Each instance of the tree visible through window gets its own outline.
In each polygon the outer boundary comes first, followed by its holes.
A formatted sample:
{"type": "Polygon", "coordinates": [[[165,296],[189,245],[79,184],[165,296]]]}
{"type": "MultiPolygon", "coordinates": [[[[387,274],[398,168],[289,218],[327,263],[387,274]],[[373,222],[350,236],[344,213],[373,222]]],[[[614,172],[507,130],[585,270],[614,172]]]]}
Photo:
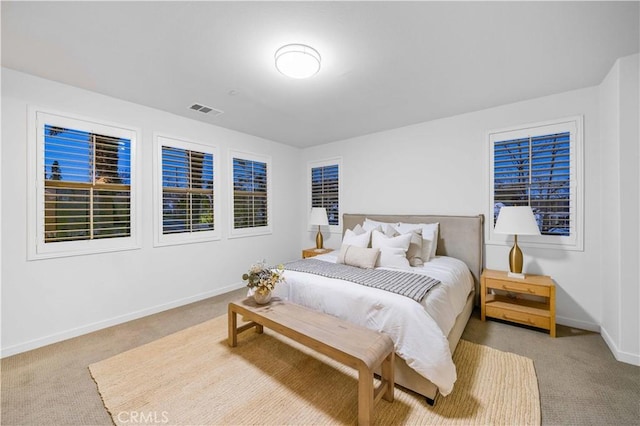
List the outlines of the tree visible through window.
{"type": "Polygon", "coordinates": [[[311,167],[311,207],[326,207],[329,225],[338,225],[340,212],[339,209],[339,164],[330,164],[330,165],[315,167],[311,167]]]}
{"type": "Polygon", "coordinates": [[[259,161],[236,157],[233,157],[232,165],[233,169],[233,228],[238,229],[260,227],[264,227],[268,226],[268,198],[267,163],[259,161]]]}
{"type": "Polygon", "coordinates": [[[209,231],[214,230],[214,154],[162,145],[162,202],[163,234],[209,231]]]}
{"type": "Polygon", "coordinates": [[[131,236],[131,140],[45,124],[44,129],[44,217],[44,243],[124,237],[131,236]]]}

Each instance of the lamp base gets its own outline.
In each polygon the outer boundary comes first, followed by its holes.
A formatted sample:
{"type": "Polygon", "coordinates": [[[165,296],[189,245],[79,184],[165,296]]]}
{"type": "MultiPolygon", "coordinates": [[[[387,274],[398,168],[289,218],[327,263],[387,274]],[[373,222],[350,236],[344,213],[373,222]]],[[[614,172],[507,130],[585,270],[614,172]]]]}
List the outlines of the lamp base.
{"type": "Polygon", "coordinates": [[[508,272],[507,276],[510,278],[523,279],[525,279],[525,274],[521,273],[508,272]]]}
{"type": "Polygon", "coordinates": [[[320,226],[318,226],[318,232],[316,236],[316,250],[323,249],[323,237],[320,231],[320,226]]]}
{"type": "Polygon", "coordinates": [[[517,235],[514,235],[514,244],[509,254],[509,269],[510,273],[515,275],[509,277],[518,278],[524,278],[524,275],[522,274],[523,266],[523,255],[518,245],[518,240],[517,235]]]}

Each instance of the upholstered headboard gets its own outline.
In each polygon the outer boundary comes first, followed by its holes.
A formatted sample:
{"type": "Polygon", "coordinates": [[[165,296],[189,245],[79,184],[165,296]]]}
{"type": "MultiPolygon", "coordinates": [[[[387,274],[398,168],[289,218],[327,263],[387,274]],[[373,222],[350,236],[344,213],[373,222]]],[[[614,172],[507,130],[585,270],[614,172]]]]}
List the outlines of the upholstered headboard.
{"type": "Polygon", "coordinates": [[[424,215],[390,215],[368,214],[343,214],[343,233],[348,229],[352,229],[355,225],[364,223],[365,218],[383,222],[428,223],[439,223],[439,234],[437,250],[436,254],[449,256],[457,258],[465,262],[473,275],[476,288],[476,299],[480,293],[479,283],[483,265],[483,250],[484,246],[483,237],[483,215],[473,216],[446,216],[424,215]]]}

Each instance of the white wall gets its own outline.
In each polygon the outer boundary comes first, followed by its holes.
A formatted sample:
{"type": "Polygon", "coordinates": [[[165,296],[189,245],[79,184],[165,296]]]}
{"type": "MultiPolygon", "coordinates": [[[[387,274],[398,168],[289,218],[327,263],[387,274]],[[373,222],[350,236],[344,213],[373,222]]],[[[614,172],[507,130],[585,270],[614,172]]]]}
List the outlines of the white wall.
{"type": "Polygon", "coordinates": [[[609,342],[618,342],[620,338],[619,312],[616,308],[620,302],[620,262],[619,243],[621,238],[620,229],[620,177],[618,171],[620,152],[619,120],[620,114],[619,89],[619,62],[616,62],[599,87],[599,107],[601,124],[600,139],[607,148],[601,151],[601,168],[602,172],[600,201],[601,214],[608,225],[602,227],[601,262],[601,273],[599,278],[602,283],[600,291],[603,307],[603,316],[601,322],[601,331],[604,338],[609,342]]]}
{"type": "Polygon", "coordinates": [[[621,318],[620,359],[640,365],[640,278],[637,273],[637,265],[640,261],[640,241],[638,237],[640,230],[640,186],[638,185],[640,172],[640,79],[639,54],[619,59],[620,65],[620,188],[621,201],[620,213],[621,227],[621,266],[620,281],[621,291],[620,308],[621,318]]]}
{"type": "Polygon", "coordinates": [[[267,256],[267,261],[279,262],[299,257],[300,236],[290,230],[301,227],[302,207],[292,206],[291,195],[303,192],[300,179],[292,179],[292,165],[298,162],[301,151],[278,143],[199,122],[9,70],[3,68],[2,73],[2,283],[2,352],[5,356],[241,287],[241,275],[250,264],[267,256]],[[142,248],[130,251],[31,261],[27,261],[26,213],[27,205],[27,105],[33,105],[141,128],[142,158],[142,248]],[[223,233],[222,241],[154,248],[152,222],[152,138],[155,131],[218,146],[222,160],[216,178],[221,178],[222,216],[216,220],[223,233]],[[273,234],[265,236],[227,239],[230,198],[227,155],[229,148],[272,156],[273,173],[272,202],[273,234]]]}
{"type": "Polygon", "coordinates": [[[601,274],[603,306],[602,335],[618,360],[640,365],[640,315],[639,311],[640,301],[638,266],[640,258],[639,224],[640,204],[639,166],[640,162],[639,127],[639,57],[638,54],[618,59],[600,86],[601,139],[603,147],[601,167],[603,175],[602,184],[602,208],[603,226],[601,274]]]}

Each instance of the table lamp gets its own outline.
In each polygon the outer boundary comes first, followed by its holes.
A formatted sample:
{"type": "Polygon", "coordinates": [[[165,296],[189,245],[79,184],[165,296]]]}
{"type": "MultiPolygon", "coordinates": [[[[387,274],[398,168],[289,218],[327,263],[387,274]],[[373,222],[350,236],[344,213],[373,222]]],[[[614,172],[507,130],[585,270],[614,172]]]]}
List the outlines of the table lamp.
{"type": "Polygon", "coordinates": [[[323,237],[320,230],[320,226],[325,226],[329,225],[327,215],[326,208],[318,207],[312,207],[309,218],[309,224],[318,226],[318,232],[316,236],[316,249],[323,249],[323,237]]]}
{"type": "Polygon", "coordinates": [[[503,206],[500,210],[494,229],[494,233],[505,234],[514,234],[514,244],[509,254],[509,264],[510,268],[509,277],[524,279],[526,275],[522,274],[523,262],[523,255],[517,243],[518,235],[540,235],[540,231],[530,206],[503,206]]]}

